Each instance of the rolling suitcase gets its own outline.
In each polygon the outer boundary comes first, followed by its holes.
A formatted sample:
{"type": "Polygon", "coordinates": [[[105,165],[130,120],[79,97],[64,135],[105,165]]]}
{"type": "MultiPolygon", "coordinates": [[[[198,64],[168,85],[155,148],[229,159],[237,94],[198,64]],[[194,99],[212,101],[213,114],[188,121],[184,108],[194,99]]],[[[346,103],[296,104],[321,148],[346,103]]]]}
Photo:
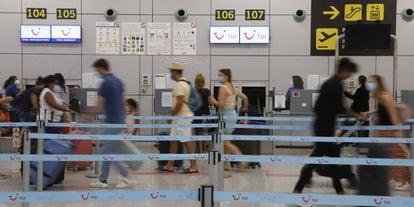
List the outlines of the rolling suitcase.
{"type": "MultiPolygon", "coordinates": [[[[353,172],[353,170],[351,165],[336,165],[338,169],[339,175],[336,175],[341,179],[346,178],[350,182],[351,186],[356,187],[360,184],[356,176],[353,172]]],[[[324,177],[333,177],[331,167],[332,169],[332,165],[318,165],[315,169],[316,173],[324,177]]],[[[356,130],[349,130],[341,133],[337,136],[344,137],[352,137],[356,130]]],[[[366,121],[358,121],[354,123],[354,126],[359,126],[363,125],[366,121]]]]}
{"type": "MultiPolygon", "coordinates": [[[[46,189],[56,183],[58,177],[65,169],[65,163],[60,161],[48,161],[43,163],[43,189],[46,189]]],[[[44,145],[44,154],[72,154],[73,150],[72,146],[69,142],[61,140],[45,140],[44,145]]],[[[37,182],[37,162],[30,162],[30,183],[36,186],[37,182]]]]}
{"type": "MultiPolygon", "coordinates": [[[[161,154],[165,154],[170,152],[170,141],[161,141],[157,143],[156,146],[161,154]]],[[[177,160],[174,162],[174,166],[177,168],[181,168],[183,165],[183,160],[177,160]]],[[[161,168],[167,164],[169,162],[167,161],[160,161],[162,160],[158,161],[158,167],[161,168]]],[[[179,144],[178,151],[177,153],[179,154],[183,153],[183,149],[181,144],[179,144]]],[[[167,136],[170,134],[166,132],[162,132],[158,134],[161,136],[167,136]]]]}
{"type": "MultiPolygon", "coordinates": [[[[93,146],[93,144],[91,140],[73,140],[70,142],[74,145],[74,149],[73,154],[84,155],[90,155],[94,153],[93,146]]],[[[85,170],[91,169],[93,166],[93,162],[87,161],[78,161],[74,162],[68,162],[67,165],[68,170],[74,171],[85,170]]],[[[76,130],[71,130],[70,134],[80,134],[78,135],[85,134],[89,134],[86,132],[82,131],[78,129],[74,129],[76,130]]]]}
{"type": "MultiPolygon", "coordinates": [[[[257,141],[233,141],[233,145],[234,144],[240,149],[243,154],[250,155],[260,155],[261,153],[261,142],[257,141]]],[[[248,129],[238,128],[234,130],[233,135],[269,135],[270,131],[266,129],[248,129]]],[[[247,116],[256,117],[260,116],[260,112],[259,114],[257,107],[253,106],[249,106],[247,113],[240,113],[239,116],[247,116]]],[[[244,124],[257,125],[265,125],[269,124],[265,121],[259,120],[250,120],[244,124]]],[[[259,162],[250,162],[249,167],[254,169],[256,168],[260,168],[261,166],[259,162]]],[[[243,122],[239,120],[239,124],[243,124],[243,122]]]]}

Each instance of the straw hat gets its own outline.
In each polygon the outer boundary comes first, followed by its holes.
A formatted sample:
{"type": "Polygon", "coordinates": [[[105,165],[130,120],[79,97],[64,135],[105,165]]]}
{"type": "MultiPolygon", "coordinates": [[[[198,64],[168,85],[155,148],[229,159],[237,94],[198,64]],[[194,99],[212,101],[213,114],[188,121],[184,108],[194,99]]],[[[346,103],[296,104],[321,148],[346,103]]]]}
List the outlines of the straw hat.
{"type": "Polygon", "coordinates": [[[184,64],[180,62],[174,61],[169,65],[168,69],[169,68],[170,70],[174,70],[183,71],[184,69],[184,64]]]}

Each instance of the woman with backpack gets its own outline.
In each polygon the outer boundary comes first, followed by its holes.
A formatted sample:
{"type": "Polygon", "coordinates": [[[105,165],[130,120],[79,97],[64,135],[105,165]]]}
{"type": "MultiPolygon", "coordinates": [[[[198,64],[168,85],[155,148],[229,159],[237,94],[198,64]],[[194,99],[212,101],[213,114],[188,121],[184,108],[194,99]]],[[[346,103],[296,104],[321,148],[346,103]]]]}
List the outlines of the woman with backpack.
{"type": "MultiPolygon", "coordinates": [[[[196,116],[203,116],[210,115],[209,100],[211,97],[211,93],[209,89],[205,88],[205,80],[204,76],[200,73],[196,76],[194,83],[195,83],[195,87],[200,95],[202,100],[202,105],[199,110],[195,111],[194,114],[196,116]]],[[[202,153],[207,153],[206,144],[207,143],[203,141],[199,141],[198,144],[199,152],[202,153]]],[[[195,128],[195,134],[198,135],[203,135],[204,133],[204,128],[195,128]]],[[[200,124],[204,121],[202,120],[194,120],[193,123],[196,124],[200,124]]]]}
{"type": "MultiPolygon", "coordinates": [[[[221,69],[218,73],[217,83],[221,84],[218,96],[218,100],[212,97],[210,101],[212,105],[213,104],[219,109],[219,113],[227,117],[237,117],[236,106],[237,101],[236,98],[238,97],[242,99],[243,103],[242,111],[247,111],[249,105],[248,101],[248,97],[235,87],[232,83],[232,74],[230,69],[221,69]]],[[[224,149],[226,154],[242,154],[241,150],[235,145],[230,141],[224,141],[224,149]]],[[[224,119],[227,126],[237,123],[237,119],[224,119]]],[[[227,127],[223,130],[225,134],[230,135],[233,133],[234,129],[235,128],[227,127]]],[[[240,163],[239,168],[245,168],[247,165],[247,163],[240,163]]],[[[228,170],[231,168],[229,163],[225,163],[225,169],[228,170]]]]}
{"type": "MultiPolygon", "coordinates": [[[[373,95],[377,103],[377,108],[372,110],[368,112],[362,113],[363,117],[366,118],[372,114],[376,114],[375,121],[376,125],[401,125],[402,123],[398,113],[397,107],[391,95],[386,88],[382,77],[378,75],[373,75],[369,78],[369,82],[367,84],[367,88],[373,95]]],[[[395,190],[411,190],[410,182],[411,180],[409,167],[398,167],[394,166],[389,168],[390,178],[395,181],[395,190]]],[[[404,149],[405,147],[399,144],[389,144],[384,150],[384,155],[387,155],[387,157],[398,159],[405,159],[408,157],[407,153],[404,149]]],[[[388,130],[380,130],[376,132],[376,137],[402,137],[402,132],[399,130],[392,131],[388,130]]],[[[382,174],[375,174],[376,178],[377,176],[382,174]]],[[[376,149],[378,152],[378,145],[376,149]]]]}

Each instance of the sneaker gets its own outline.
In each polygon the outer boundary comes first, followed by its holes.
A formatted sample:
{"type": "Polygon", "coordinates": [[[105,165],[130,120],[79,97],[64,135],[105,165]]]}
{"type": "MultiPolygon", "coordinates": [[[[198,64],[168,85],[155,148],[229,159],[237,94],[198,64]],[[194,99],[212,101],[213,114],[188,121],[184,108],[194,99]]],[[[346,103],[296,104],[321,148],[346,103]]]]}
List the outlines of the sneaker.
{"type": "Polygon", "coordinates": [[[134,181],[130,179],[126,178],[123,178],[120,183],[116,185],[116,188],[119,189],[131,188],[134,184],[134,181]]]}
{"type": "Polygon", "coordinates": [[[90,187],[93,188],[97,188],[106,189],[108,188],[108,184],[106,183],[101,182],[98,180],[99,181],[90,184],[90,187]]]}
{"type": "Polygon", "coordinates": [[[395,187],[394,189],[397,191],[410,191],[411,189],[411,185],[407,182],[403,182],[405,183],[398,183],[395,187]]]}

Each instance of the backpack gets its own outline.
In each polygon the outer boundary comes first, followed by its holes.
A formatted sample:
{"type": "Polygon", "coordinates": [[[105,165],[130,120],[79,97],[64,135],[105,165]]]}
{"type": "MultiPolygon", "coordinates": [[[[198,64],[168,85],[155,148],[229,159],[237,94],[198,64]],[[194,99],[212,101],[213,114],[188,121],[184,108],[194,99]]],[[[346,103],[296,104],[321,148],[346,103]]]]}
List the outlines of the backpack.
{"type": "Polygon", "coordinates": [[[188,102],[186,102],[187,106],[189,107],[192,112],[196,112],[197,111],[202,107],[203,103],[203,101],[198,91],[198,90],[193,87],[192,87],[191,83],[185,80],[181,80],[179,81],[183,81],[190,85],[190,94],[188,102]]]}
{"type": "Polygon", "coordinates": [[[14,107],[15,106],[20,109],[20,105],[24,104],[24,102],[27,98],[29,95],[27,90],[25,91],[20,93],[15,97],[11,103],[14,107]]]}

